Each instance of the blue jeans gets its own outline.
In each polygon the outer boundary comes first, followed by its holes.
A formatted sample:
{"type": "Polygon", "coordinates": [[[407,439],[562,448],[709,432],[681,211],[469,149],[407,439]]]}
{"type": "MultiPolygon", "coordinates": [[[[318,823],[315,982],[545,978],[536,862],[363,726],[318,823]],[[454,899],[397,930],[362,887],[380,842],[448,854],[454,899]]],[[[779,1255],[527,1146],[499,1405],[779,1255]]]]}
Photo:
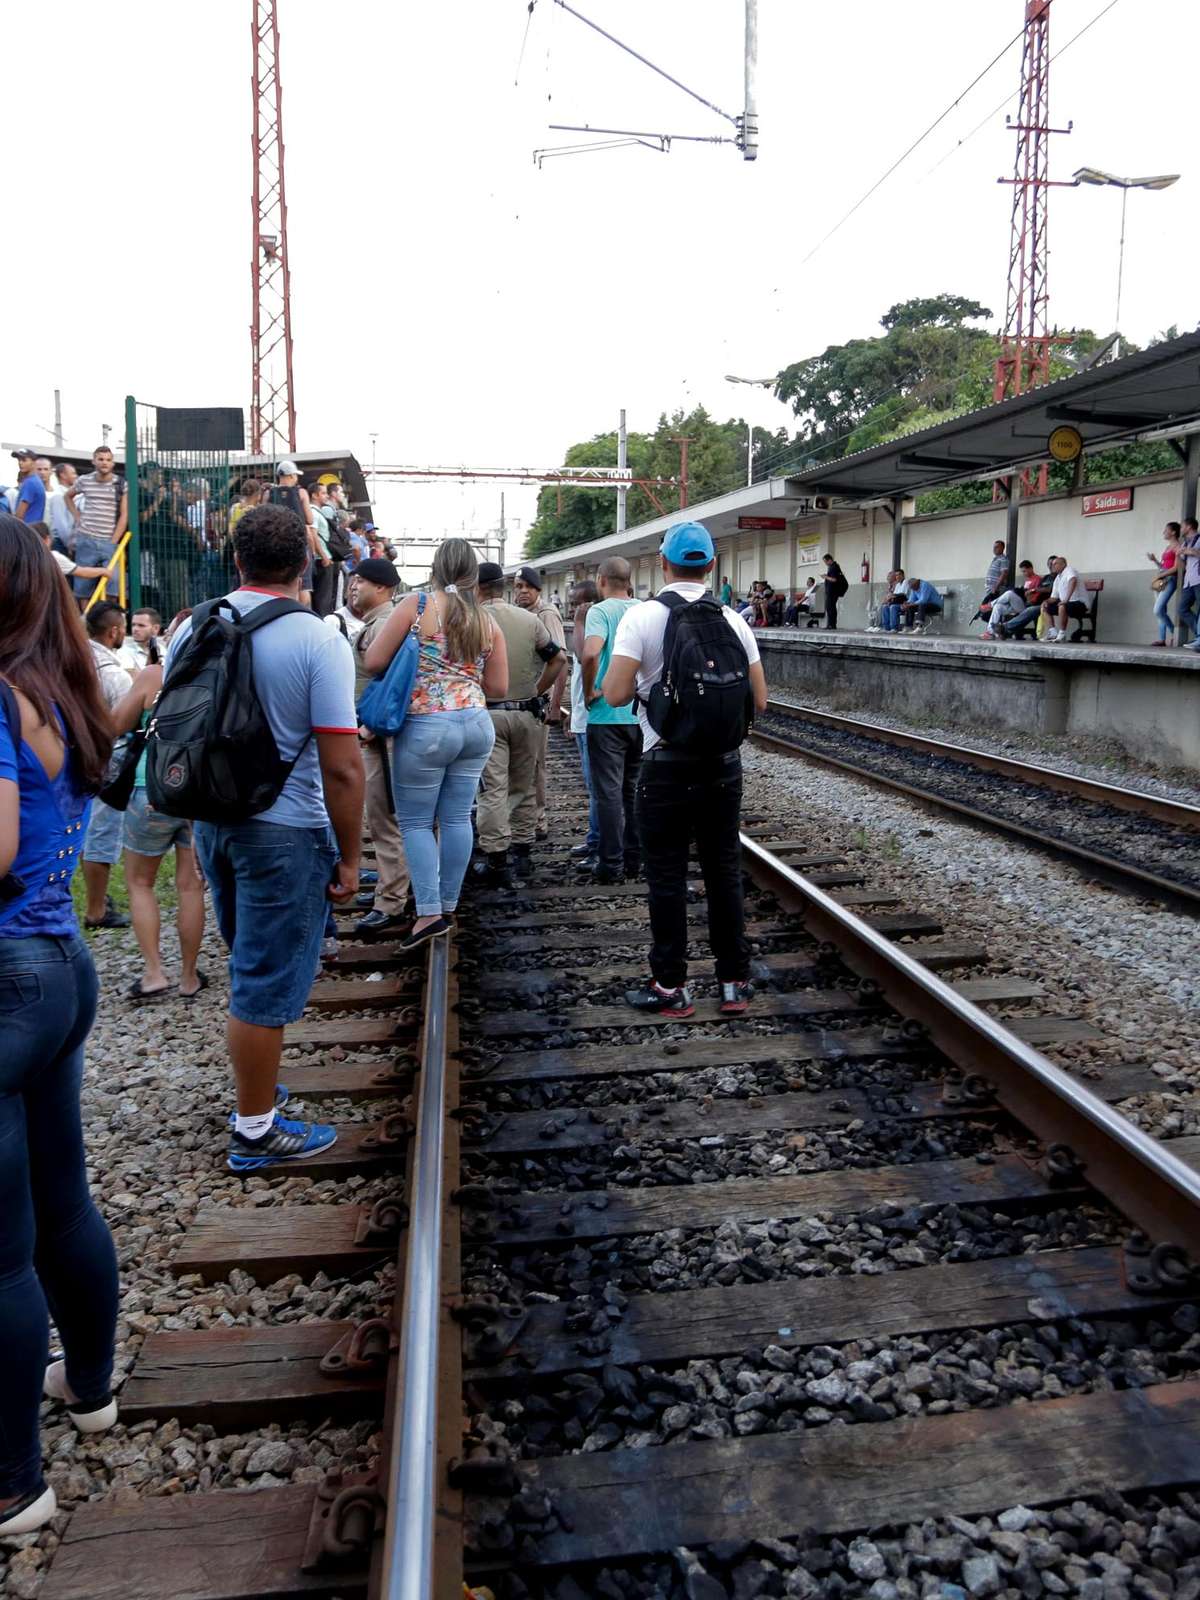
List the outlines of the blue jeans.
{"type": "Polygon", "coordinates": [[[899,631],[901,623],[902,609],[901,604],[893,603],[881,607],[880,614],[881,625],[884,631],[899,631]]]}
{"type": "Polygon", "coordinates": [[[471,812],[481,775],[495,740],[495,729],[485,707],[409,715],[393,743],[393,788],[397,818],[412,879],[418,916],[432,916],[455,910],[473,845],[471,812]]]}
{"type": "Polygon", "coordinates": [[[1200,635],[1200,585],[1185,585],[1182,591],[1177,621],[1180,645],[1186,643],[1188,634],[1195,636],[1200,635]]]}
{"type": "Polygon", "coordinates": [[[79,1104],[85,1042],[96,1014],[97,980],[88,948],[79,936],[0,938],[0,1270],[0,1323],[4,1344],[0,1380],[0,1497],[23,1496],[42,1484],[39,1414],[52,1313],[66,1353],[68,1385],[81,1401],[103,1400],[111,1383],[118,1298],[118,1271],[112,1238],[89,1193],[79,1104]]]}
{"type": "Polygon", "coordinates": [[[327,892],[338,859],[330,828],[301,828],[254,820],[227,825],[196,822],[193,833],[203,874],[209,885],[219,929],[229,950],[230,1014],[239,1021],[262,1027],[282,1027],[302,1016],[318,965],[329,905],[327,892]]]}
{"type": "Polygon", "coordinates": [[[1168,633],[1173,630],[1168,608],[1175,594],[1177,585],[1177,575],[1173,572],[1168,575],[1166,584],[1156,596],[1154,607],[1154,614],[1158,624],[1158,635],[1160,643],[1165,643],[1168,633]]]}
{"type": "Polygon", "coordinates": [[[597,803],[592,780],[586,729],[584,732],[572,735],[577,748],[586,789],[589,798],[588,825],[586,841],[589,851],[595,852],[599,845],[599,824],[597,803]]]}

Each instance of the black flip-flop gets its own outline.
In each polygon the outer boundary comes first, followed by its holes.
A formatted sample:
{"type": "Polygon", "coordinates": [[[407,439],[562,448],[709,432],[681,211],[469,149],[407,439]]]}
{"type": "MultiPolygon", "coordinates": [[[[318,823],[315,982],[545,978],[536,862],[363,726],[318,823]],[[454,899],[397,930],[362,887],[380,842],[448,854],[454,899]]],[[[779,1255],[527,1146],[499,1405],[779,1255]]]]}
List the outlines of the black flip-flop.
{"type": "Polygon", "coordinates": [[[418,932],[409,934],[399,945],[399,950],[407,952],[416,949],[423,944],[436,937],[451,930],[451,925],[444,916],[439,916],[437,920],[418,932]]]}
{"type": "Polygon", "coordinates": [[[201,970],[197,968],[197,977],[198,985],[196,990],[185,994],[180,988],[179,996],[182,1000],[190,1002],[196,999],[199,994],[209,986],[209,980],[206,974],[201,970]]]}
{"type": "Polygon", "coordinates": [[[139,979],[126,990],[126,997],[137,1003],[146,1004],[162,1000],[171,994],[171,987],[168,983],[161,988],[148,991],[143,989],[139,979]]]}

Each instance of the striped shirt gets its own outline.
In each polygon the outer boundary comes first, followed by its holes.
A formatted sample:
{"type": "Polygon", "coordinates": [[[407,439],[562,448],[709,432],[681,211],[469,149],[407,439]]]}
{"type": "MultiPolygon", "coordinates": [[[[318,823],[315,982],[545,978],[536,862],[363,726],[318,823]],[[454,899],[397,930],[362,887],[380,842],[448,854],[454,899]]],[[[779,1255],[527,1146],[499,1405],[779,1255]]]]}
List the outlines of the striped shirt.
{"type": "Polygon", "coordinates": [[[119,490],[124,481],[114,474],[105,482],[94,472],[79,477],[75,486],[76,502],[81,512],[79,532],[97,538],[113,541],[120,509],[119,490]]]}

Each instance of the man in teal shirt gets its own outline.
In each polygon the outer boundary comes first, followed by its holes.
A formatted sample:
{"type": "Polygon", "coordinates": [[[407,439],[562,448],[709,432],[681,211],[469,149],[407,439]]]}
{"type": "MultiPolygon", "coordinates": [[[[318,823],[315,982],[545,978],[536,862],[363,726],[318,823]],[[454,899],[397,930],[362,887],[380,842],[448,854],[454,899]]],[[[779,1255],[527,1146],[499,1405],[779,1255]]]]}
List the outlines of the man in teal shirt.
{"type": "Polygon", "coordinates": [[[622,706],[609,706],[602,693],[603,678],[607,672],[620,619],[637,601],[633,598],[630,563],[620,557],[610,557],[601,564],[597,581],[601,600],[588,609],[581,660],[584,696],[588,714],[587,742],[598,816],[599,842],[596,867],[591,876],[597,883],[616,883],[626,874],[634,875],[641,869],[634,813],[635,790],[642,749],[642,735],[632,700],[622,706]]]}

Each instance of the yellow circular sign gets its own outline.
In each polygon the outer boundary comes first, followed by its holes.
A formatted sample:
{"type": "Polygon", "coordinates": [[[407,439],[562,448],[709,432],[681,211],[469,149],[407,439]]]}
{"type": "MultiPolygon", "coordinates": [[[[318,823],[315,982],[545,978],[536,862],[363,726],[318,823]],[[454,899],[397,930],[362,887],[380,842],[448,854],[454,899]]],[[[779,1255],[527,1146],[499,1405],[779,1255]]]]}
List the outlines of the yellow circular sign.
{"type": "Polygon", "coordinates": [[[1068,425],[1063,425],[1055,428],[1049,437],[1048,444],[1049,451],[1054,460],[1065,463],[1076,460],[1082,452],[1083,444],[1082,436],[1076,428],[1068,425]]]}

